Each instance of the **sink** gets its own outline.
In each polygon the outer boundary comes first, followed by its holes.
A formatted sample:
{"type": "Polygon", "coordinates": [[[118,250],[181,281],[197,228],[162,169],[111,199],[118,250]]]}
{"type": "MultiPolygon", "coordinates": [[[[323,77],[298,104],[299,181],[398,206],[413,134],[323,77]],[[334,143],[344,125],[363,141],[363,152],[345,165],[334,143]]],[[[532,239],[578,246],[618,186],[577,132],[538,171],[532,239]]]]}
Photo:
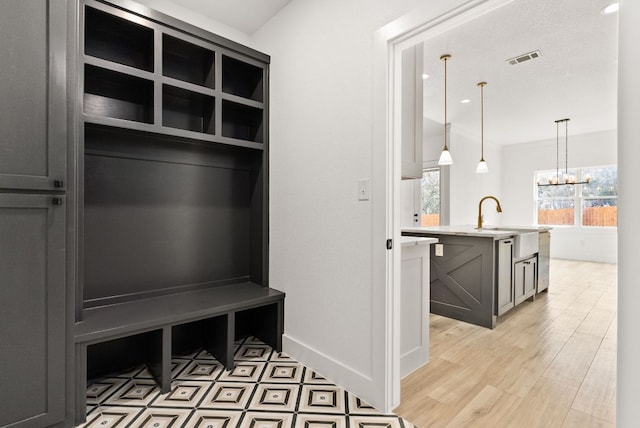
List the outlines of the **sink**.
{"type": "Polygon", "coordinates": [[[539,232],[528,229],[524,229],[515,227],[494,227],[490,226],[482,229],[497,231],[514,232],[514,255],[516,258],[520,258],[537,253],[538,251],[538,236],[539,232]]]}
{"type": "Polygon", "coordinates": [[[522,232],[514,236],[514,254],[516,258],[520,258],[537,253],[538,251],[538,231],[533,232],[529,231],[530,232],[522,232]]]}

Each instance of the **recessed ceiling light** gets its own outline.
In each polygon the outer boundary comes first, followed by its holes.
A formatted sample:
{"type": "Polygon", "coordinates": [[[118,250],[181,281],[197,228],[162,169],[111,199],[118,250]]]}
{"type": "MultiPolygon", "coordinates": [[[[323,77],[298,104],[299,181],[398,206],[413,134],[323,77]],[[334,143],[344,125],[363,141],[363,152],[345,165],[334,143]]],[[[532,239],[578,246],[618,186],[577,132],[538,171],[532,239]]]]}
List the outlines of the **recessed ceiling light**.
{"type": "Polygon", "coordinates": [[[423,73],[422,75],[422,79],[425,80],[429,78],[429,74],[427,73],[423,73]]]}
{"type": "Polygon", "coordinates": [[[466,104],[466,103],[470,103],[471,100],[469,99],[463,99],[462,98],[461,103],[466,104]]]}
{"type": "Polygon", "coordinates": [[[612,14],[618,11],[619,5],[619,3],[618,2],[614,2],[604,7],[601,11],[602,14],[612,14]]]}

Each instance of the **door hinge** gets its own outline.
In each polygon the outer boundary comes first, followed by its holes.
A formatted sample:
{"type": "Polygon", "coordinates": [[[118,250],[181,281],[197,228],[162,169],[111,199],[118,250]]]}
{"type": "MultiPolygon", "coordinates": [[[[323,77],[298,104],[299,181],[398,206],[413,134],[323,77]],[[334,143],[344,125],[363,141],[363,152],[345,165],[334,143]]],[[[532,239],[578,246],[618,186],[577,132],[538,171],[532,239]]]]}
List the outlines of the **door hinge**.
{"type": "Polygon", "coordinates": [[[59,197],[56,197],[52,198],[52,204],[55,205],[62,205],[63,203],[63,199],[59,197]]]}
{"type": "Polygon", "coordinates": [[[391,250],[392,248],[392,239],[387,239],[386,244],[386,248],[387,250],[391,250]]]}

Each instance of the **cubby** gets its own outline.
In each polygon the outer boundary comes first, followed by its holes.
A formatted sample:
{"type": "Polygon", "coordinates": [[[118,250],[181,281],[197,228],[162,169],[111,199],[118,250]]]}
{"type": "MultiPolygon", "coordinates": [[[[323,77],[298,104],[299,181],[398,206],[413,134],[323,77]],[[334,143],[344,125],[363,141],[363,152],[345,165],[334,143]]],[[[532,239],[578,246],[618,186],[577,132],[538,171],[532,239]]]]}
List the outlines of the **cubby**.
{"type": "Polygon", "coordinates": [[[210,88],[214,88],[215,75],[214,70],[214,53],[212,50],[190,43],[167,34],[163,34],[163,75],[171,78],[210,88]]]}
{"type": "Polygon", "coordinates": [[[214,134],[215,130],[214,109],[214,98],[204,94],[198,93],[168,85],[163,85],[163,126],[210,134],[214,134]]]}
{"type": "Polygon", "coordinates": [[[94,344],[87,347],[87,378],[92,379],[107,376],[115,372],[123,372],[135,367],[143,364],[152,369],[157,366],[158,358],[157,354],[161,353],[162,339],[162,329],[157,329],[142,333],[136,334],[94,344]]]}
{"type": "Polygon", "coordinates": [[[264,73],[262,68],[253,65],[228,56],[222,55],[222,88],[223,92],[256,101],[261,102],[264,100],[264,94],[263,85],[264,73]]]}
{"type": "Polygon", "coordinates": [[[263,141],[263,110],[258,108],[233,102],[228,100],[223,100],[222,105],[222,136],[237,139],[262,143],[263,141]]]}
{"type": "Polygon", "coordinates": [[[85,10],[85,27],[84,50],[86,55],[95,57],[147,71],[153,71],[154,60],[153,49],[154,31],[152,29],[112,14],[88,6],[85,10]]]}
{"type": "Polygon", "coordinates": [[[84,71],[84,113],[88,115],[120,119],[138,122],[153,123],[153,82],[148,80],[86,64],[84,71]]]}

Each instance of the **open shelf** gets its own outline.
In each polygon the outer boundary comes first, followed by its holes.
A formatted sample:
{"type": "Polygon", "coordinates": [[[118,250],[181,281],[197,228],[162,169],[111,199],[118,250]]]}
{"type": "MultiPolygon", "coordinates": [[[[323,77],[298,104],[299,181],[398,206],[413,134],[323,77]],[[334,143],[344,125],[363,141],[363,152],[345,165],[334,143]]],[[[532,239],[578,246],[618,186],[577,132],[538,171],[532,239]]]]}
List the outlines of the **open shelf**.
{"type": "Polygon", "coordinates": [[[263,110],[261,109],[240,104],[226,100],[222,100],[222,136],[237,139],[261,143],[263,142],[263,110]]]}
{"type": "Polygon", "coordinates": [[[86,64],[85,69],[84,94],[84,113],[91,115],[121,119],[146,123],[153,123],[153,82],[148,80],[104,69],[86,64]]]}
{"type": "Polygon", "coordinates": [[[214,52],[203,47],[195,45],[163,33],[163,75],[172,78],[202,86],[214,88],[214,52]]]}
{"type": "Polygon", "coordinates": [[[152,29],[91,7],[85,7],[85,54],[148,71],[153,71],[153,47],[154,33],[152,29]]]}
{"type": "Polygon", "coordinates": [[[264,102],[263,87],[263,82],[264,74],[262,68],[252,65],[230,57],[222,55],[222,88],[223,92],[260,102],[264,102]]]}
{"type": "Polygon", "coordinates": [[[214,134],[215,129],[214,110],[214,98],[206,95],[167,85],[163,85],[163,126],[210,134],[214,134]]]}
{"type": "Polygon", "coordinates": [[[157,329],[142,333],[98,343],[88,346],[87,351],[87,377],[91,379],[113,374],[113,372],[130,370],[132,368],[142,364],[149,365],[149,359],[155,344],[162,340],[162,329],[157,329]]]}

